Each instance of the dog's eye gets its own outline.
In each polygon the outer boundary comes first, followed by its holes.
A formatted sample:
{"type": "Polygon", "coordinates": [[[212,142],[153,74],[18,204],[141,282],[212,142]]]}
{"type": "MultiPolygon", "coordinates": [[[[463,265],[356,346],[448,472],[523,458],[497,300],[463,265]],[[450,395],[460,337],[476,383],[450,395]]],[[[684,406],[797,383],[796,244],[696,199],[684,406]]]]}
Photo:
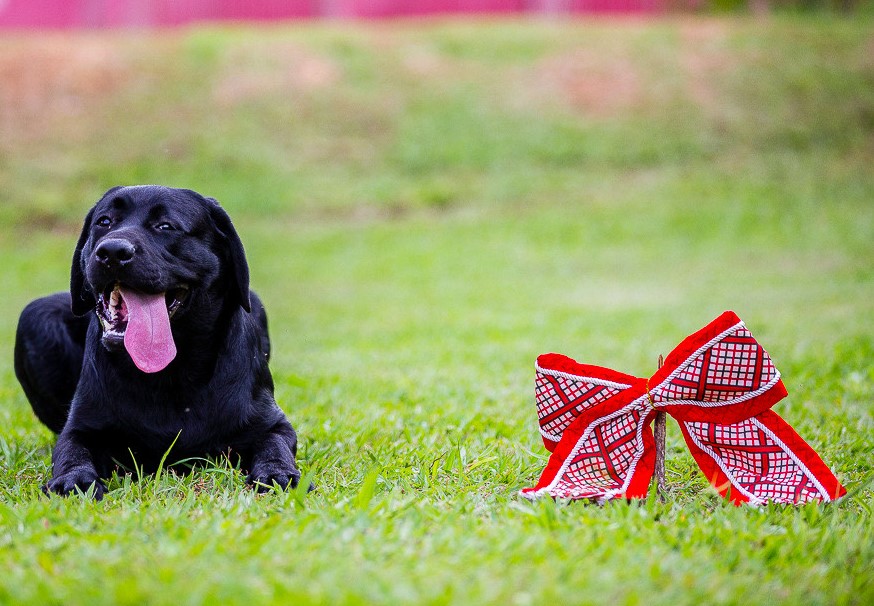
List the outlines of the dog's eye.
{"type": "Polygon", "coordinates": [[[100,227],[109,227],[112,223],[111,219],[107,216],[102,216],[95,221],[95,225],[96,225],[100,227]]]}
{"type": "Polygon", "coordinates": [[[167,222],[162,222],[155,225],[155,229],[165,231],[169,231],[177,229],[171,224],[167,222]]]}

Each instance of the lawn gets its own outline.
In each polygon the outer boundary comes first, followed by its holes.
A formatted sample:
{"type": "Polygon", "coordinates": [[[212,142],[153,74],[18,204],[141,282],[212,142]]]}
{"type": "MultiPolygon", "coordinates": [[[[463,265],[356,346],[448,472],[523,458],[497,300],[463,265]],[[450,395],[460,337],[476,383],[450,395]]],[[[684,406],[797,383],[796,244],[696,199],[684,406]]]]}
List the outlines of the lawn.
{"type": "Polygon", "coordinates": [[[0,305],[0,603],[31,604],[760,604],[868,604],[874,602],[874,406],[874,21],[826,18],[628,20],[344,23],[184,29],[158,33],[2,34],[0,46],[0,278],[6,293],[0,305]],[[270,312],[277,398],[301,436],[300,466],[318,490],[256,496],[233,467],[220,460],[191,475],[112,478],[105,500],[44,498],[39,488],[49,475],[53,435],[36,422],[11,370],[16,315],[31,298],[68,287],[69,259],[85,212],[105,189],[120,182],[186,186],[218,198],[234,218],[252,265],[252,283],[270,312]],[[727,308],[736,311],[775,360],[791,395],[774,407],[822,456],[850,491],[841,502],[825,506],[738,508],[722,501],[702,478],[674,423],[668,423],[666,502],[591,504],[522,500],[516,491],[534,484],[547,459],[537,429],[533,402],[535,357],[550,350],[640,376],[654,372],[657,358],[727,308]]]}

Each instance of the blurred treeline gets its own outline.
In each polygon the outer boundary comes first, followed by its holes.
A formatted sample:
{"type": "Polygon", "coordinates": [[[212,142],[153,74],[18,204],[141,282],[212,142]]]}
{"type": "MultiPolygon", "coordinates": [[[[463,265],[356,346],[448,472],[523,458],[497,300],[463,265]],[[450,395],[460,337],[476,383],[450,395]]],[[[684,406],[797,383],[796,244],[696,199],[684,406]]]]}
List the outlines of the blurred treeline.
{"type": "Polygon", "coordinates": [[[851,14],[874,13],[874,1],[870,0],[667,0],[669,8],[679,11],[708,12],[722,13],[727,12],[739,13],[744,12],[751,12],[759,14],[774,13],[838,13],[851,14]]]}

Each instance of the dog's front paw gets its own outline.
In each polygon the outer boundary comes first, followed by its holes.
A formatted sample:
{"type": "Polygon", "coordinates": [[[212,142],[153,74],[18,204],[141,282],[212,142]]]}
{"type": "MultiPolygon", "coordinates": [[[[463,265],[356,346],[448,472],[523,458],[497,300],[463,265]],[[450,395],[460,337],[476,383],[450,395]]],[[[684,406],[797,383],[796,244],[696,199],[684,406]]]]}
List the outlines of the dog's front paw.
{"type": "Polygon", "coordinates": [[[47,484],[42,487],[43,492],[48,495],[54,493],[65,496],[75,493],[77,489],[86,494],[93,487],[93,491],[92,495],[95,500],[101,500],[107,491],[106,487],[93,470],[77,469],[54,477],[47,484]]]}
{"type": "Polygon", "coordinates": [[[274,482],[284,489],[297,487],[301,474],[297,469],[289,465],[265,464],[255,464],[247,478],[247,483],[253,485],[257,492],[262,493],[271,490],[274,486],[274,482]]]}

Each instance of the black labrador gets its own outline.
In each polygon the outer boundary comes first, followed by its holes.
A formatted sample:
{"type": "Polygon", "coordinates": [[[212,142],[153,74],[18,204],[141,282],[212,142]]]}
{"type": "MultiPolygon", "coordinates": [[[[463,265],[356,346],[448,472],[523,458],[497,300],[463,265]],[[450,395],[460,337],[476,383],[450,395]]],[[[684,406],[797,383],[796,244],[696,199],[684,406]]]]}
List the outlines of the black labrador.
{"type": "Polygon", "coordinates": [[[52,478],[43,489],[64,495],[92,487],[99,500],[107,489],[102,482],[118,464],[154,471],[169,450],[169,461],[233,454],[248,473],[248,481],[262,491],[274,485],[296,487],[301,476],[296,464],[297,438],[294,429],[274,400],[274,386],[268,363],[270,351],[266,314],[260,300],[249,289],[249,271],[243,247],[228,215],[216,201],[189,190],[152,186],[135,186],[111,188],[88,213],[73,256],[70,293],[59,293],[30,302],[20,317],[15,346],[15,372],[38,418],[59,436],[52,457],[52,478]]]}

